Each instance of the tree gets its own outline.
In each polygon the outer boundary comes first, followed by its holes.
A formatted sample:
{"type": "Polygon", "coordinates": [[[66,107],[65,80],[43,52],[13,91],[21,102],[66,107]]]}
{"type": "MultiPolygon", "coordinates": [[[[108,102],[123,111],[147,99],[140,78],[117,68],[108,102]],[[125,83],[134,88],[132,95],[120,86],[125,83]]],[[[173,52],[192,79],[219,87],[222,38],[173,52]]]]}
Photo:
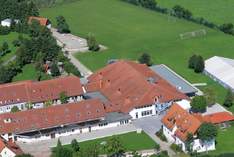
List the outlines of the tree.
{"type": "Polygon", "coordinates": [[[222,25],[218,28],[225,33],[230,34],[234,33],[233,32],[233,29],[234,27],[232,23],[226,23],[222,25]]]}
{"type": "Polygon", "coordinates": [[[209,123],[203,123],[200,127],[198,131],[198,138],[204,142],[207,141],[213,140],[217,135],[217,129],[213,124],[209,123]]]}
{"type": "Polygon", "coordinates": [[[70,149],[63,147],[60,140],[58,140],[57,145],[54,149],[53,147],[52,154],[51,156],[54,157],[72,157],[73,155],[72,151],[70,149]]]}
{"type": "Polygon", "coordinates": [[[143,53],[138,60],[140,62],[138,63],[145,64],[148,66],[151,66],[152,65],[151,56],[149,54],[145,53],[143,53]]]}
{"type": "Polygon", "coordinates": [[[73,139],[71,143],[71,146],[74,152],[78,152],[80,149],[80,148],[79,144],[76,139],[73,139]]]}
{"type": "Polygon", "coordinates": [[[53,77],[61,75],[60,74],[60,72],[58,67],[57,62],[52,62],[52,64],[50,68],[51,70],[51,74],[53,77]]]}
{"type": "Polygon", "coordinates": [[[95,36],[93,34],[89,33],[87,39],[87,43],[90,51],[98,51],[100,49],[99,45],[96,40],[95,36]]]}
{"type": "Polygon", "coordinates": [[[57,29],[59,33],[70,33],[70,30],[68,25],[64,17],[62,16],[58,16],[57,18],[56,16],[57,24],[57,29]]]}
{"type": "Polygon", "coordinates": [[[192,13],[188,10],[178,5],[177,5],[172,8],[173,10],[174,16],[176,16],[180,18],[190,19],[192,17],[192,13]]]}
{"type": "Polygon", "coordinates": [[[64,92],[61,92],[59,96],[60,98],[61,103],[64,104],[68,102],[68,97],[66,93],[67,92],[62,91],[64,92]]]}
{"type": "Polygon", "coordinates": [[[121,156],[124,152],[124,148],[120,140],[117,136],[112,136],[107,142],[107,153],[109,157],[117,157],[121,156]]]}
{"type": "Polygon", "coordinates": [[[196,73],[200,73],[203,72],[203,71],[205,67],[204,61],[202,57],[203,56],[198,56],[196,60],[195,67],[194,65],[194,70],[196,73]]]}
{"type": "Polygon", "coordinates": [[[223,105],[227,107],[231,107],[233,104],[233,98],[234,100],[233,94],[231,90],[228,90],[224,101],[223,105]]]}
{"type": "Polygon", "coordinates": [[[18,107],[17,106],[13,106],[11,109],[11,112],[14,113],[20,111],[18,107]]]}
{"type": "Polygon", "coordinates": [[[206,98],[203,96],[196,96],[192,99],[191,103],[192,111],[195,112],[204,112],[206,109],[207,105],[206,98]]]}
{"type": "Polygon", "coordinates": [[[194,69],[196,64],[197,59],[197,55],[192,55],[189,59],[188,63],[188,67],[191,69],[194,69]]]}
{"type": "Polygon", "coordinates": [[[215,104],[216,98],[216,94],[212,88],[205,88],[204,91],[205,94],[204,95],[206,99],[206,101],[208,105],[212,105],[215,104]]]}
{"type": "Polygon", "coordinates": [[[193,150],[192,149],[192,142],[194,141],[193,134],[192,133],[188,133],[187,136],[187,138],[185,144],[186,150],[191,154],[193,150]]]}

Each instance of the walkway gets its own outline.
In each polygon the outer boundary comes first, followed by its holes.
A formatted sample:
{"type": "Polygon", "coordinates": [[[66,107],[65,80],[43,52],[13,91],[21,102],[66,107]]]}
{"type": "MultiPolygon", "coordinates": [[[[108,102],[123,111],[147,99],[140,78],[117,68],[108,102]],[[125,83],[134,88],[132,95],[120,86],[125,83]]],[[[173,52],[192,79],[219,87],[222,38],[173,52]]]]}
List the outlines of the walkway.
{"type": "Polygon", "coordinates": [[[148,134],[155,142],[159,144],[161,149],[164,150],[168,151],[169,155],[169,156],[174,157],[176,156],[175,152],[171,150],[170,145],[172,144],[164,142],[159,139],[155,134],[161,127],[161,117],[162,119],[163,115],[156,115],[158,116],[154,116],[138,119],[133,121],[133,124],[137,127],[135,128],[140,128],[144,130],[144,132],[148,134]]]}
{"type": "MultiPolygon", "coordinates": [[[[61,137],[59,138],[61,141],[63,145],[70,144],[73,139],[77,139],[79,142],[91,140],[99,138],[101,138],[114,135],[122,134],[130,132],[136,131],[136,127],[134,125],[130,124],[126,125],[121,126],[105,129],[95,131],[88,133],[79,134],[61,137]]],[[[25,153],[29,153],[33,155],[35,157],[48,157],[50,156],[51,148],[55,147],[57,143],[58,139],[56,138],[57,139],[53,139],[36,142],[31,143],[27,143],[17,142],[17,143],[25,153]]]]}
{"type": "Polygon", "coordinates": [[[88,48],[86,39],[81,38],[77,36],[70,34],[62,34],[58,33],[56,29],[54,28],[51,29],[51,30],[53,37],[57,40],[57,44],[61,47],[62,47],[63,52],[66,52],[67,56],[70,60],[77,68],[80,72],[83,77],[87,77],[92,74],[92,71],[90,70],[81,63],[78,59],[74,57],[74,54],[77,52],[84,52],[88,51],[88,48]]]}

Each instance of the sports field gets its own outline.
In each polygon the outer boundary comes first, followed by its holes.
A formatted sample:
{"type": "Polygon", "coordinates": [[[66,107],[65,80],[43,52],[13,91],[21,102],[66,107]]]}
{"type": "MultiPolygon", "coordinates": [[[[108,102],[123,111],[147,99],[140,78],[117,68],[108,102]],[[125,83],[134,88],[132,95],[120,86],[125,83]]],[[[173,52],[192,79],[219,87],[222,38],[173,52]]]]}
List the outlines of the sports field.
{"type": "Polygon", "coordinates": [[[94,33],[98,41],[109,48],[105,52],[93,53],[85,53],[77,54],[76,57],[92,70],[96,70],[104,66],[109,59],[118,58],[136,60],[143,52],[147,52],[152,56],[154,63],[158,64],[162,63],[166,64],[187,79],[193,83],[204,82],[208,83],[208,86],[212,86],[217,93],[219,102],[222,102],[226,91],[219,85],[207,77],[201,74],[196,74],[187,68],[187,62],[189,57],[194,53],[201,54],[205,59],[215,55],[219,55],[227,57],[234,58],[234,37],[218,31],[212,30],[202,26],[183,20],[171,20],[165,15],[151,11],[117,0],[83,0],[69,3],[51,8],[41,10],[41,15],[50,18],[55,25],[55,17],[62,14],[66,19],[70,26],[72,33],[84,37],[90,32],[94,33]],[[207,29],[208,35],[204,37],[199,37],[186,40],[181,40],[178,34],[190,31],[198,30],[199,29],[207,29]]]}
{"type": "Polygon", "coordinates": [[[176,5],[179,5],[184,7],[192,12],[194,16],[199,17],[203,17],[217,24],[230,23],[234,23],[234,16],[233,12],[234,8],[234,1],[232,0],[156,0],[160,6],[171,8],[176,5]]]}

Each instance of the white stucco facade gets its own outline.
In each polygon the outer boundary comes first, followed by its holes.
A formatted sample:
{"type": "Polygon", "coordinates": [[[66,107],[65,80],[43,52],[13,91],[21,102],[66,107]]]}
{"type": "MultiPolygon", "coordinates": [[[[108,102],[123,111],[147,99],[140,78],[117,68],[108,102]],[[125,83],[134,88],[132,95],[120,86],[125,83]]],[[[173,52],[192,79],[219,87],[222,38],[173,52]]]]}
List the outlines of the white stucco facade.
{"type": "Polygon", "coordinates": [[[15,157],[16,155],[14,152],[9,149],[9,148],[6,147],[1,151],[0,156],[3,157],[15,157]]]}
{"type": "MultiPolygon", "coordinates": [[[[214,139],[210,141],[204,142],[203,143],[200,139],[196,139],[196,137],[193,138],[195,138],[192,144],[192,150],[198,152],[203,152],[208,151],[215,150],[215,141],[214,139]]],[[[184,141],[183,141],[179,138],[175,136],[175,132],[177,129],[176,125],[172,130],[171,130],[167,128],[167,127],[163,125],[163,133],[166,137],[169,142],[171,143],[175,143],[175,144],[180,146],[183,151],[186,152],[186,146],[184,141]]]]}

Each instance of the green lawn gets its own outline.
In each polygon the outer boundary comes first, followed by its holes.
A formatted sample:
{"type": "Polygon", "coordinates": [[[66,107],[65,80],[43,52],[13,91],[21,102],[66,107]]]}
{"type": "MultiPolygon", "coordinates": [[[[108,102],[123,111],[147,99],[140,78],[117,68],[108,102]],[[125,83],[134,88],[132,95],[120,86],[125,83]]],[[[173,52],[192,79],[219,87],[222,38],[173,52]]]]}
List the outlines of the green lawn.
{"type": "Polygon", "coordinates": [[[13,41],[18,38],[18,33],[11,33],[7,35],[0,35],[0,46],[1,46],[3,42],[7,42],[9,46],[9,48],[11,51],[11,52],[7,54],[2,57],[0,57],[0,60],[3,61],[3,62],[8,60],[15,55],[16,49],[17,48],[13,46],[12,41],[13,41]]]}
{"type": "Polygon", "coordinates": [[[216,140],[217,142],[216,146],[216,150],[209,153],[214,154],[230,153],[234,153],[234,126],[231,127],[224,130],[221,130],[221,129],[218,131],[218,135],[216,140]]]}
{"type": "Polygon", "coordinates": [[[220,24],[227,23],[229,22],[234,23],[234,13],[233,15],[234,5],[233,0],[156,0],[160,6],[171,8],[177,4],[184,7],[192,12],[194,16],[199,17],[203,17],[210,21],[215,22],[213,23],[220,24]]]}
{"type": "Polygon", "coordinates": [[[22,72],[17,75],[13,78],[13,81],[17,81],[28,80],[35,80],[37,79],[37,75],[36,70],[33,64],[29,64],[25,65],[22,69],[22,72]]]}
{"type": "Polygon", "coordinates": [[[218,95],[218,101],[222,103],[225,93],[225,89],[204,75],[196,74],[187,68],[187,62],[189,57],[194,53],[201,54],[204,58],[208,58],[217,55],[234,58],[233,48],[234,50],[234,37],[221,32],[209,29],[203,26],[199,25],[183,20],[177,20],[176,22],[168,21],[168,16],[161,14],[117,0],[82,0],[75,2],[66,4],[47,9],[41,9],[41,15],[50,18],[55,25],[55,17],[62,14],[66,19],[70,26],[72,33],[84,37],[90,32],[94,33],[98,41],[102,44],[106,45],[109,49],[104,52],[96,53],[83,53],[75,55],[77,58],[91,69],[96,70],[104,66],[108,59],[119,58],[136,60],[143,52],[147,52],[152,56],[154,63],[158,64],[162,63],[166,64],[180,74],[193,83],[200,82],[204,82],[208,83],[208,86],[212,86],[218,95]],[[200,37],[186,40],[182,40],[179,38],[179,34],[185,32],[192,31],[199,29],[207,29],[208,35],[204,37],[200,37]]]}
{"type": "MultiPolygon", "coordinates": [[[[115,135],[119,137],[121,142],[126,150],[127,151],[141,150],[148,149],[153,149],[155,147],[155,143],[148,135],[143,132],[140,134],[135,133],[137,132],[132,132],[128,133],[120,135],[115,135]]],[[[98,144],[100,147],[102,142],[106,142],[110,137],[104,137],[106,138],[102,138],[89,141],[81,142],[80,145],[81,149],[89,147],[91,145],[98,144]]],[[[100,149],[101,153],[105,153],[103,152],[105,151],[101,150],[100,149]]],[[[66,147],[71,147],[70,145],[66,145],[66,147]]]]}

